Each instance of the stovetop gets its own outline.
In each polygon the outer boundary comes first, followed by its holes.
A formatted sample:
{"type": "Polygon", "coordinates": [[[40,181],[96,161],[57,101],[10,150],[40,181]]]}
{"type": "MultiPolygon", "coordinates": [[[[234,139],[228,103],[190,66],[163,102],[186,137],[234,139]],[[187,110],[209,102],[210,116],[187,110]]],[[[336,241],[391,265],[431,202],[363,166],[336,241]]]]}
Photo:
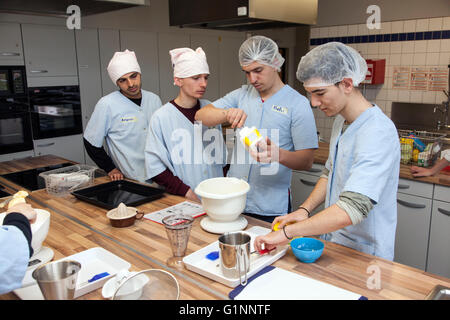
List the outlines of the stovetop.
{"type": "Polygon", "coordinates": [[[22,187],[31,191],[42,189],[45,189],[45,180],[38,175],[41,173],[47,171],[69,166],[73,165],[73,163],[61,163],[63,164],[54,165],[32,169],[23,171],[15,172],[7,174],[0,176],[22,187]]]}

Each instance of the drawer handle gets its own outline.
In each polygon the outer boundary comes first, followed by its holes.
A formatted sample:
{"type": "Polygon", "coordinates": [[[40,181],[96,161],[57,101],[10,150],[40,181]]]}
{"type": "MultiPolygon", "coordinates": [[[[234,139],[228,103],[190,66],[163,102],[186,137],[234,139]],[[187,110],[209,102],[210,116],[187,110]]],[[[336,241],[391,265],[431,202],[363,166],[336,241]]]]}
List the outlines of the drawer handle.
{"type": "Polygon", "coordinates": [[[1,55],[4,56],[20,56],[20,53],[12,52],[2,52],[1,55]]]}
{"type": "Polygon", "coordinates": [[[34,73],[48,73],[48,70],[32,70],[29,72],[34,73]]]}
{"type": "Polygon", "coordinates": [[[438,208],[438,211],[445,215],[450,216],[450,211],[440,208],[438,208]]]}
{"type": "Polygon", "coordinates": [[[46,147],[51,146],[55,144],[54,142],[51,143],[39,145],[36,146],[38,147],[46,147]]]}
{"type": "Polygon", "coordinates": [[[316,184],[316,183],[301,179],[299,180],[304,184],[308,186],[315,186],[316,184]]]}
{"type": "Polygon", "coordinates": [[[321,169],[313,168],[312,168],[307,171],[317,173],[323,171],[321,169]]]}
{"type": "Polygon", "coordinates": [[[403,184],[399,184],[398,187],[398,189],[409,189],[410,186],[408,185],[403,184]]]}
{"type": "Polygon", "coordinates": [[[426,208],[426,205],[422,204],[420,204],[412,203],[397,199],[397,202],[402,205],[406,207],[412,208],[423,209],[421,208],[426,208]]]}

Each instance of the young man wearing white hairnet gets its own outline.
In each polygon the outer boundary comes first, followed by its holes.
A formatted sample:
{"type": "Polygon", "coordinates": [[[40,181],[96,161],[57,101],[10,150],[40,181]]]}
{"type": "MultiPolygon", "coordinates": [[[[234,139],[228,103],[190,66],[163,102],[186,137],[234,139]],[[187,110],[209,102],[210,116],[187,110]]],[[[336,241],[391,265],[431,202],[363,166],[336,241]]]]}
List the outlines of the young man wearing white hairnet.
{"type": "Polygon", "coordinates": [[[391,120],[375,105],[366,100],[360,91],[356,88],[365,78],[367,67],[365,60],[352,48],[338,42],[332,42],[314,48],[302,58],[298,66],[297,77],[311,95],[311,104],[319,108],[328,116],[337,116],[333,125],[328,157],[323,174],[310,195],[301,206],[311,211],[325,201],[325,209],[309,218],[302,209],[277,219],[273,223],[280,223],[279,230],[255,239],[255,248],[261,248],[263,244],[268,249],[287,242],[294,237],[301,236],[320,235],[325,240],[334,242],[366,253],[390,260],[394,259],[394,248],[397,217],[397,206],[396,199],[399,175],[400,149],[397,131],[391,120]]]}
{"type": "Polygon", "coordinates": [[[279,52],[278,47],[274,41],[266,37],[260,36],[255,36],[246,40],[239,49],[239,62],[251,85],[244,85],[197,112],[196,118],[208,126],[229,122],[233,128],[245,126],[250,127],[255,126],[266,138],[265,143],[259,145],[262,152],[251,154],[258,162],[252,161],[250,157],[239,158],[239,154],[245,153],[242,146],[239,142],[235,143],[232,160],[228,176],[246,180],[250,185],[250,190],[247,196],[246,207],[244,213],[270,222],[277,216],[287,214],[290,210],[290,196],[289,191],[291,180],[292,169],[301,170],[307,170],[312,166],[314,151],[318,146],[318,140],[313,113],[307,99],[289,86],[284,84],[280,78],[278,73],[284,61],[279,52]]]}
{"type": "Polygon", "coordinates": [[[162,104],[160,98],[154,93],[141,89],[141,71],[134,51],[126,50],[122,52],[116,52],[109,63],[107,70],[112,81],[120,89],[101,98],[96,105],[84,133],[84,144],[88,154],[100,168],[104,169],[112,180],[121,180],[124,176],[142,182],[146,181],[144,153],[145,144],[151,116],[162,104]],[[103,148],[105,138],[109,156],[103,148]]]}
{"type": "Polygon", "coordinates": [[[226,161],[225,147],[220,124],[214,128],[209,128],[200,124],[195,124],[195,115],[198,110],[211,102],[202,98],[206,91],[208,79],[210,73],[205,53],[200,47],[195,50],[188,48],[177,48],[169,52],[174,70],[174,84],[180,88],[178,96],[160,108],[153,114],[145,150],[145,159],[148,178],[161,185],[170,193],[185,197],[190,200],[200,202],[194,191],[197,185],[203,180],[218,177],[223,177],[223,167],[226,161]]]}

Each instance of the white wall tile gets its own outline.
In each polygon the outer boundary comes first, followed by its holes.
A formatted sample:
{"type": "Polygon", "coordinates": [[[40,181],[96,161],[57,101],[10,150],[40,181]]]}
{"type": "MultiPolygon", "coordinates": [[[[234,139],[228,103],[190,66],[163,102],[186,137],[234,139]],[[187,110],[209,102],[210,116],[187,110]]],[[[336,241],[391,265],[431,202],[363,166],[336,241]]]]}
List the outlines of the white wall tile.
{"type": "Polygon", "coordinates": [[[338,27],[336,26],[331,26],[333,27],[329,27],[328,33],[328,37],[337,37],[338,35],[338,27]]]}
{"type": "Polygon", "coordinates": [[[442,17],[438,18],[431,18],[429,21],[429,30],[431,31],[442,30],[443,21],[442,17]]]}
{"type": "Polygon", "coordinates": [[[401,61],[401,54],[391,54],[390,57],[390,65],[395,66],[396,66],[400,65],[401,61]]]}
{"type": "Polygon", "coordinates": [[[404,41],[400,43],[402,48],[401,51],[403,53],[413,53],[414,51],[414,41],[404,41]]]}
{"type": "Polygon", "coordinates": [[[319,28],[319,36],[320,38],[324,38],[328,37],[329,28],[327,27],[323,27],[319,28]]]}
{"type": "Polygon", "coordinates": [[[446,65],[450,64],[450,52],[440,52],[439,55],[439,65],[446,65]]]}
{"type": "Polygon", "coordinates": [[[390,53],[393,54],[398,54],[402,52],[402,42],[398,41],[394,42],[389,43],[391,44],[391,46],[390,53]]]}
{"type": "Polygon", "coordinates": [[[402,32],[415,32],[416,30],[416,20],[406,20],[408,21],[404,21],[404,31],[402,32]]]}
{"type": "Polygon", "coordinates": [[[422,102],[425,103],[436,103],[436,93],[432,91],[425,91],[424,93],[423,91],[423,95],[422,102]]]}
{"type": "Polygon", "coordinates": [[[440,43],[440,52],[450,52],[450,39],[442,39],[440,43]]]}
{"type": "Polygon", "coordinates": [[[320,32],[319,28],[311,28],[310,35],[311,38],[318,38],[320,36],[320,32]]]}
{"type": "Polygon", "coordinates": [[[450,16],[446,16],[448,17],[444,17],[443,20],[443,26],[442,30],[450,30],[450,16]]]}
{"type": "Polygon", "coordinates": [[[357,34],[358,32],[358,25],[349,25],[348,28],[348,36],[354,36],[359,34],[357,34]]]}
{"type": "Polygon", "coordinates": [[[427,42],[427,52],[439,52],[440,48],[440,46],[441,40],[426,40],[427,42]]]}
{"type": "Polygon", "coordinates": [[[423,92],[419,90],[411,90],[410,93],[410,102],[419,103],[423,102],[422,101],[422,98],[423,92]]]}
{"type": "Polygon", "coordinates": [[[339,26],[338,29],[338,36],[348,36],[348,26],[346,25],[342,26],[339,26]]]}
{"type": "Polygon", "coordinates": [[[382,22],[381,25],[381,32],[379,32],[383,34],[387,34],[391,33],[392,22],[382,22]]]}
{"type": "Polygon", "coordinates": [[[383,42],[379,44],[379,54],[384,55],[386,55],[390,53],[390,43],[388,42],[383,42]]]}
{"type": "Polygon", "coordinates": [[[420,40],[418,41],[414,41],[414,52],[417,53],[423,53],[427,52],[427,41],[425,40],[420,41],[420,40]]]}
{"type": "Polygon", "coordinates": [[[396,101],[398,98],[398,90],[390,89],[388,89],[387,98],[387,100],[392,101],[396,101]]]}
{"type": "Polygon", "coordinates": [[[411,53],[401,54],[401,65],[404,66],[411,66],[413,63],[413,58],[414,54],[411,53]]]}
{"type": "Polygon", "coordinates": [[[379,43],[369,43],[368,46],[367,51],[368,49],[368,54],[374,55],[378,55],[379,49],[379,43]]]}
{"type": "Polygon", "coordinates": [[[415,66],[419,66],[426,65],[426,53],[415,53],[413,59],[413,65],[415,66]]]}
{"type": "Polygon", "coordinates": [[[392,21],[392,26],[391,33],[399,33],[404,32],[404,21],[394,21],[393,23],[392,21]]]}
{"type": "Polygon", "coordinates": [[[369,29],[368,29],[366,24],[358,24],[358,28],[357,35],[365,35],[369,34],[369,29]]]}
{"type": "Polygon", "coordinates": [[[429,19],[418,19],[416,23],[416,32],[421,32],[430,30],[429,29],[429,19]]]}
{"type": "Polygon", "coordinates": [[[426,64],[428,66],[438,65],[439,63],[439,53],[437,52],[435,53],[427,53],[426,64]]]}
{"type": "Polygon", "coordinates": [[[399,90],[398,97],[398,101],[403,102],[410,102],[410,91],[408,90],[399,90]]]}
{"type": "Polygon", "coordinates": [[[385,108],[385,113],[390,115],[391,114],[392,102],[393,101],[386,101],[385,108]]]}

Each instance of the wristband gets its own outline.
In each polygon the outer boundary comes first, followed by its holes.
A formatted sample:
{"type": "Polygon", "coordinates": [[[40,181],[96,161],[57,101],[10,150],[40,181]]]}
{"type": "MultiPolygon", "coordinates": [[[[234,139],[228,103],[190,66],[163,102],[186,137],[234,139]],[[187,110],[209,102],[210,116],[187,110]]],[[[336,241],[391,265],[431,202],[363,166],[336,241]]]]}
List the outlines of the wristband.
{"type": "Polygon", "coordinates": [[[309,210],[304,207],[300,206],[299,209],[304,209],[308,214],[308,219],[311,215],[311,214],[309,210]]]}
{"type": "Polygon", "coordinates": [[[284,225],[283,228],[282,227],[285,236],[288,240],[292,240],[293,238],[294,237],[289,237],[286,232],[285,229],[287,225],[284,225]]]}

